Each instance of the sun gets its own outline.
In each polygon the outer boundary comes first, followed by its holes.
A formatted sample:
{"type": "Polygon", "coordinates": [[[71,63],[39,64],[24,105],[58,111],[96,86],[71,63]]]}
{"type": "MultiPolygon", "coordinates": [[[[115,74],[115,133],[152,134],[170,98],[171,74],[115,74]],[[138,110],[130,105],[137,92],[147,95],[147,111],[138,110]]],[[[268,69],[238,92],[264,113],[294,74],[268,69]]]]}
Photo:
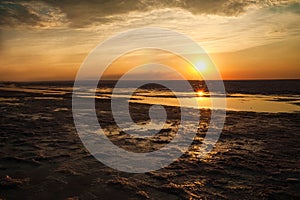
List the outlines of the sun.
{"type": "Polygon", "coordinates": [[[206,64],[204,61],[198,61],[196,64],[196,68],[201,71],[204,71],[205,70],[207,65],[206,64]]]}

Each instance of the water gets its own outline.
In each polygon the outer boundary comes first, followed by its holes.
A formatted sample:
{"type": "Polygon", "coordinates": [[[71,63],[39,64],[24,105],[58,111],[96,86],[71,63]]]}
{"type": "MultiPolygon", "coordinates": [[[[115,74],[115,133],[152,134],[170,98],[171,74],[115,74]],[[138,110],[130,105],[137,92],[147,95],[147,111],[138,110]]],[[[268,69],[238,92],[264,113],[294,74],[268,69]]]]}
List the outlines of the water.
{"type": "MultiPolygon", "coordinates": [[[[226,110],[231,111],[266,112],[276,113],[277,112],[300,112],[300,80],[275,80],[273,81],[224,81],[226,92],[226,101],[227,103],[226,110]]],[[[128,93],[132,88],[132,81],[128,81],[122,88],[115,89],[114,98],[127,98],[129,102],[135,103],[156,105],[158,104],[168,106],[179,106],[179,100],[182,107],[195,107],[189,103],[194,98],[198,103],[198,108],[211,109],[224,109],[217,106],[213,107],[211,104],[212,100],[217,100],[225,97],[218,95],[218,91],[208,91],[203,81],[190,81],[195,91],[179,91],[173,92],[164,88],[157,87],[149,85],[143,88],[138,88],[134,94],[128,93]]],[[[17,83],[13,84],[3,83],[1,85],[0,90],[37,94],[34,98],[43,99],[56,98],[55,95],[66,95],[72,93],[72,82],[37,82],[33,83],[17,83]]],[[[96,91],[96,96],[94,96],[94,91],[90,89],[82,90],[77,94],[83,98],[110,99],[115,82],[111,81],[102,81],[100,86],[96,91]]],[[[0,100],[3,103],[10,104],[17,103],[18,99],[14,99],[2,97],[0,100]]],[[[176,84],[181,81],[168,81],[176,84]]],[[[213,80],[211,82],[207,84],[213,84],[213,80]]]]}

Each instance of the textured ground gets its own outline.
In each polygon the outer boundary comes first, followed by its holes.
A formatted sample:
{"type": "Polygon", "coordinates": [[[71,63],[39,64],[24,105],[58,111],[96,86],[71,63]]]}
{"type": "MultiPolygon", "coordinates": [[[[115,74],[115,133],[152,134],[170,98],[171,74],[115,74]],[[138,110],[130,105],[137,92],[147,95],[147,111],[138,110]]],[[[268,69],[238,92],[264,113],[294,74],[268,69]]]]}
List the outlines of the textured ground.
{"type": "MultiPolygon", "coordinates": [[[[86,151],[75,131],[71,108],[71,97],[69,93],[46,95],[32,93],[1,91],[0,165],[0,199],[107,199],[272,199],[300,199],[300,187],[299,183],[300,173],[299,153],[300,145],[300,113],[287,114],[281,113],[276,114],[240,112],[228,112],[225,126],[219,141],[208,158],[200,160],[197,156],[197,149],[201,142],[208,124],[211,113],[207,110],[201,111],[202,117],[199,126],[199,131],[189,151],[173,164],[161,170],[144,174],[131,174],[119,172],[109,168],[99,162],[86,151]]],[[[131,149],[144,141],[135,141],[121,134],[117,135],[113,134],[114,125],[109,119],[109,115],[105,116],[101,115],[98,120],[107,128],[110,140],[126,149],[131,149]]],[[[168,120],[173,126],[162,131],[171,135],[176,128],[176,118],[178,114],[175,107],[168,107],[168,120]]],[[[142,146],[157,148],[165,143],[158,140],[153,140],[142,146]]],[[[143,109],[147,109],[143,105],[133,104],[131,109],[141,112],[139,116],[143,120],[143,109]]],[[[107,107],[103,102],[97,107],[104,112],[107,107]]]]}

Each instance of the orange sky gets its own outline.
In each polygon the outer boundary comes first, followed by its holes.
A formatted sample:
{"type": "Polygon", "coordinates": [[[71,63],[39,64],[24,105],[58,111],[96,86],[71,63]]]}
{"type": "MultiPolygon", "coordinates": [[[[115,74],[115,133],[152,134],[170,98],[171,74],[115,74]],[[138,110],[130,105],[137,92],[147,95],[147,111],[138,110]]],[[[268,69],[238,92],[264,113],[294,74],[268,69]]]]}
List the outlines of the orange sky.
{"type": "MultiPolygon", "coordinates": [[[[93,4],[85,2],[85,6],[74,8],[65,1],[58,2],[42,1],[30,1],[21,3],[17,1],[0,2],[2,9],[0,23],[0,81],[28,81],[51,80],[71,80],[75,78],[77,71],[87,55],[100,43],[110,36],[129,29],[153,26],[172,29],[188,36],[201,45],[209,54],[212,60],[218,68],[224,79],[300,79],[299,55],[300,45],[300,1],[269,1],[272,3],[253,3],[253,1],[245,1],[238,7],[233,7],[234,0],[226,3],[222,1],[211,4],[207,1],[198,0],[203,4],[192,5],[179,1],[173,4],[161,0],[161,4],[154,5],[150,3],[145,7],[138,7],[140,1],[136,1],[136,6],[130,3],[123,5],[116,4],[117,0],[104,4],[101,0],[97,3],[93,4]],[[205,5],[205,10],[201,5],[205,5]]],[[[124,68],[133,63],[129,59],[118,64],[124,68]]],[[[116,76],[123,71],[114,70],[116,76]]],[[[114,53],[109,48],[107,53],[114,53]]],[[[80,5],[84,2],[74,1],[80,5]]],[[[168,36],[162,36],[162,40],[168,36]]],[[[188,66],[185,71],[189,72],[188,66]]]]}

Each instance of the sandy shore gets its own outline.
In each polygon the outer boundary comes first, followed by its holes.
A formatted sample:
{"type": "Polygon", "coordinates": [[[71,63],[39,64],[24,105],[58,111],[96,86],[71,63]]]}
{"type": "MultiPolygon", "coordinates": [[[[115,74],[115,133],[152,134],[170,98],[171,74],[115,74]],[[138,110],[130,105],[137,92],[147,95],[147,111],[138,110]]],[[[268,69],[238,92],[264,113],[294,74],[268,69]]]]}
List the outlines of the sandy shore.
{"type": "MultiPolygon", "coordinates": [[[[132,174],[119,172],[109,168],[99,162],[86,151],[76,133],[72,116],[71,105],[71,93],[67,93],[47,95],[17,91],[1,91],[0,168],[0,199],[168,199],[300,199],[299,188],[300,169],[299,165],[300,123],[300,113],[266,113],[244,112],[227,112],[226,123],[219,141],[207,159],[198,159],[197,150],[207,129],[210,116],[210,110],[202,110],[198,133],[188,152],[175,162],[166,168],[157,171],[144,174],[132,174]]],[[[161,131],[160,136],[149,141],[136,140],[121,132],[120,134],[112,121],[107,100],[99,100],[97,105],[99,122],[107,131],[109,138],[116,144],[126,149],[139,152],[158,149],[172,139],[172,133],[176,131],[176,124],[180,113],[176,107],[167,107],[169,127],[161,131]],[[160,140],[164,136],[164,140],[160,140]]],[[[133,118],[138,122],[144,122],[148,117],[144,111],[148,109],[146,105],[138,104],[132,104],[131,109],[137,114],[133,118]]]]}

